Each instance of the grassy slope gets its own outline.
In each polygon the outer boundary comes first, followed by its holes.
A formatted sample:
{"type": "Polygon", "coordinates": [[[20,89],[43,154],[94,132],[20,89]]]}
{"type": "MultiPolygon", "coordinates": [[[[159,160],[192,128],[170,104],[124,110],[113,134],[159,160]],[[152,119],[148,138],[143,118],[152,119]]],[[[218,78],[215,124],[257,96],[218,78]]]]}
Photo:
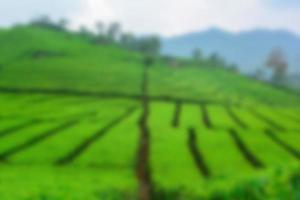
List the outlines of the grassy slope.
{"type": "Polygon", "coordinates": [[[58,88],[82,90],[95,91],[134,93],[138,93],[141,74],[141,69],[139,66],[139,56],[125,51],[121,51],[117,48],[112,46],[92,46],[82,39],[76,36],[58,32],[36,28],[18,28],[0,34],[0,61],[2,68],[0,77],[1,81],[0,85],[4,86],[30,88],[58,88]],[[58,53],[62,56],[52,56],[40,58],[33,58],[32,54],[41,51],[58,53]]]}
{"type": "MultiPolygon", "coordinates": [[[[115,92],[129,94],[140,94],[140,86],[142,70],[141,63],[141,56],[135,53],[129,52],[113,46],[98,46],[90,44],[78,36],[37,28],[20,27],[4,31],[0,31],[0,86],[7,87],[29,88],[66,89],[97,92],[115,92]],[[57,56],[48,56],[41,58],[33,58],[33,54],[39,51],[62,54],[57,56]]],[[[150,70],[150,94],[154,96],[167,96],[200,100],[198,99],[202,99],[251,103],[259,101],[268,103],[293,104],[299,102],[299,96],[254,81],[222,69],[213,69],[209,67],[210,63],[205,61],[203,65],[208,66],[202,68],[193,66],[175,69],[170,67],[166,67],[164,62],[159,62],[150,70]]]]}
{"type": "Polygon", "coordinates": [[[150,90],[153,95],[166,95],[184,98],[214,100],[218,100],[222,102],[242,102],[246,104],[251,104],[257,102],[263,102],[269,104],[297,104],[299,97],[286,91],[276,89],[268,85],[261,83],[222,69],[205,67],[201,68],[192,66],[190,67],[179,69],[174,69],[167,67],[156,66],[156,67],[152,69],[150,79],[150,90]]]}
{"type": "MultiPolygon", "coordinates": [[[[49,164],[68,152],[78,143],[104,125],[103,120],[109,121],[115,114],[136,102],[122,100],[103,102],[96,99],[84,99],[73,97],[38,96],[6,95],[0,94],[0,105],[1,115],[14,116],[19,115],[24,119],[36,118],[61,120],[66,118],[70,119],[86,111],[96,110],[98,114],[59,134],[33,147],[11,157],[10,161],[20,164],[29,162],[28,166],[0,166],[0,199],[67,199],[104,199],[119,199],[134,196],[137,189],[134,173],[135,154],[138,132],[135,125],[139,113],[136,113],[100,140],[71,165],[65,168],[50,168],[49,164]],[[33,100],[42,101],[44,97],[49,100],[35,104],[33,100]],[[14,192],[15,188],[25,188],[25,183],[27,188],[14,192]],[[127,134],[125,141],[120,134],[127,134]],[[56,151],[47,151],[53,147],[56,151]],[[22,182],[27,179],[29,184],[22,182]],[[36,162],[41,165],[31,165],[36,162]]],[[[248,198],[250,194],[266,193],[271,197],[294,195],[299,188],[298,184],[293,182],[292,170],[288,166],[282,171],[273,173],[262,171],[254,182],[252,177],[242,177],[247,180],[241,184],[231,176],[236,171],[250,176],[249,164],[242,157],[225,130],[234,127],[238,130],[238,126],[227,118],[224,107],[217,105],[208,106],[208,111],[217,132],[209,131],[200,122],[200,108],[195,105],[183,105],[180,128],[176,130],[170,126],[176,105],[167,103],[152,103],[149,125],[153,139],[151,159],[154,182],[162,194],[171,199],[180,198],[178,190],[188,193],[183,195],[182,199],[193,199],[186,197],[211,193],[218,199],[218,195],[232,199],[252,199],[262,199],[257,196],[248,198]],[[198,144],[207,160],[214,176],[211,181],[205,182],[199,175],[186,148],[187,132],[188,127],[194,127],[199,134],[198,144]],[[225,152],[216,151],[221,146],[225,152]],[[242,192],[251,189],[248,194],[242,192]]],[[[0,87],[64,89],[98,92],[114,92],[130,94],[140,94],[142,68],[140,55],[112,46],[98,46],[90,44],[78,36],[36,28],[17,28],[9,31],[0,31],[0,87]],[[35,52],[44,52],[62,54],[37,59],[32,56],[35,52]]],[[[209,62],[204,62],[207,67],[200,68],[193,66],[182,68],[170,68],[160,61],[150,71],[150,95],[155,96],[165,96],[198,100],[205,99],[225,102],[230,101],[248,103],[266,102],[288,105],[298,104],[299,100],[298,96],[254,81],[222,69],[212,69],[209,62]]],[[[265,147],[259,134],[266,126],[248,118],[249,111],[236,107],[236,112],[250,127],[250,131],[239,131],[240,136],[247,141],[255,155],[260,155],[260,150],[265,147]]],[[[13,135],[0,141],[5,149],[30,137],[40,130],[55,125],[56,121],[20,131],[23,135],[13,135]]],[[[269,166],[276,166],[276,162],[282,163],[274,154],[273,149],[263,153],[260,158],[269,166]]],[[[262,105],[255,108],[261,110],[277,123],[284,123],[291,130],[296,124],[287,123],[262,105]]],[[[5,129],[15,123],[20,124],[24,123],[13,118],[6,123],[0,123],[0,130],[5,129]]],[[[297,147],[299,138],[295,135],[290,134],[286,141],[297,147]]],[[[276,109],[281,109],[289,115],[296,115],[299,111],[282,107],[276,109]]],[[[281,150],[276,151],[281,158],[288,159],[289,155],[281,150]]]]}

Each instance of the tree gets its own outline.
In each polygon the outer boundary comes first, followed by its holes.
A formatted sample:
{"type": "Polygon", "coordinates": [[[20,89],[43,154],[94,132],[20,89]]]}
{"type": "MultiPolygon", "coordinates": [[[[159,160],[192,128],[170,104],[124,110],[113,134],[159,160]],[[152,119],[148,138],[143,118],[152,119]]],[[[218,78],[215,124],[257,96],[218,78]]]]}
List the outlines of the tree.
{"type": "Polygon", "coordinates": [[[202,58],[202,53],[201,49],[197,48],[193,51],[193,55],[192,55],[194,60],[197,62],[200,62],[202,58]]]}
{"type": "Polygon", "coordinates": [[[60,19],[58,23],[58,27],[62,28],[60,29],[62,30],[66,30],[67,26],[68,26],[69,22],[67,19],[61,18],[63,19],[60,19]]]}
{"type": "Polygon", "coordinates": [[[162,60],[170,66],[176,68],[174,67],[179,67],[180,64],[178,59],[174,56],[166,55],[162,56],[161,55],[162,60]]]}
{"type": "Polygon", "coordinates": [[[263,80],[265,75],[263,69],[260,68],[258,69],[254,72],[254,78],[258,80],[263,80]]]}
{"type": "Polygon", "coordinates": [[[108,28],[107,33],[107,37],[110,42],[116,42],[121,31],[121,25],[119,23],[115,22],[113,23],[111,23],[108,28]]]}
{"type": "Polygon", "coordinates": [[[232,64],[228,66],[228,69],[231,71],[235,73],[239,73],[239,68],[236,64],[232,64]]]}
{"type": "Polygon", "coordinates": [[[85,38],[89,39],[93,39],[93,34],[86,26],[82,25],[79,30],[79,35],[85,38]]]}
{"type": "Polygon", "coordinates": [[[210,57],[210,60],[213,66],[216,67],[221,67],[225,65],[225,62],[222,57],[220,57],[217,53],[213,53],[210,57]]]}
{"type": "Polygon", "coordinates": [[[104,31],[105,27],[104,23],[100,21],[98,21],[95,26],[97,31],[98,35],[104,35],[104,31]]]}
{"type": "Polygon", "coordinates": [[[150,36],[142,38],[141,38],[138,43],[139,43],[138,46],[139,51],[150,56],[156,57],[160,52],[161,44],[159,37],[155,36],[150,36]]]}
{"type": "Polygon", "coordinates": [[[149,37],[144,37],[138,40],[138,50],[145,56],[144,61],[144,65],[146,66],[150,66],[154,63],[156,59],[159,54],[161,45],[159,37],[155,36],[147,36],[149,37]]]}
{"type": "Polygon", "coordinates": [[[98,44],[102,44],[109,43],[107,35],[105,35],[105,26],[103,22],[99,21],[95,24],[95,26],[97,33],[97,34],[93,40],[94,43],[98,44]]]}
{"type": "Polygon", "coordinates": [[[35,17],[35,18],[31,20],[30,25],[44,27],[52,27],[53,25],[53,24],[50,18],[46,15],[40,15],[42,16],[35,17]]]}
{"type": "Polygon", "coordinates": [[[137,41],[134,35],[130,33],[123,33],[122,35],[121,33],[120,40],[120,45],[125,48],[131,50],[136,50],[137,48],[137,41]]]}
{"type": "Polygon", "coordinates": [[[56,23],[51,20],[50,17],[46,16],[47,15],[43,15],[38,17],[37,17],[32,20],[31,20],[30,24],[31,26],[35,26],[45,28],[52,29],[58,31],[65,31],[67,27],[68,23],[69,22],[65,19],[61,19],[56,23]]]}
{"type": "Polygon", "coordinates": [[[272,50],[268,58],[267,57],[266,66],[271,69],[272,69],[273,73],[272,79],[273,83],[278,84],[283,84],[285,80],[287,75],[288,65],[284,54],[281,48],[276,48],[272,50]]]}

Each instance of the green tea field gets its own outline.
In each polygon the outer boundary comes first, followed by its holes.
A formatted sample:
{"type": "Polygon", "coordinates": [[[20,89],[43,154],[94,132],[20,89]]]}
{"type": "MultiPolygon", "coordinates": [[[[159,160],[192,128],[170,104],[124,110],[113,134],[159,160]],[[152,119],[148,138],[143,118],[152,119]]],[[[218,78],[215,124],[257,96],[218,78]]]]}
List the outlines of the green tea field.
{"type": "Polygon", "coordinates": [[[203,67],[197,67],[192,64],[182,67],[172,67],[162,60],[157,61],[153,66],[144,66],[143,59],[140,54],[124,50],[112,45],[96,46],[79,37],[65,33],[30,27],[19,27],[9,30],[0,30],[0,199],[7,200],[103,200],[121,200],[125,199],[156,200],[190,199],[235,200],[300,200],[300,95],[296,93],[259,82],[222,68],[212,68],[210,61],[203,61],[203,67]]]}

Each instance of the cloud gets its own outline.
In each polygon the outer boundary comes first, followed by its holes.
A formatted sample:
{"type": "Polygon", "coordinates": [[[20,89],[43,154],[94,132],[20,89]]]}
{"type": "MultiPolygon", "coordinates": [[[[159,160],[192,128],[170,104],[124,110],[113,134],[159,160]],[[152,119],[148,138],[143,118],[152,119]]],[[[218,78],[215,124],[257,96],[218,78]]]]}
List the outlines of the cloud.
{"type": "Polygon", "coordinates": [[[8,0],[0,0],[0,26],[7,26],[13,23],[25,22],[39,15],[47,14],[48,15],[55,19],[58,19],[64,17],[69,17],[69,15],[78,9],[81,8],[77,7],[80,0],[8,0]]]}
{"type": "Polygon", "coordinates": [[[295,7],[299,8],[300,4],[300,1],[298,0],[267,0],[267,1],[270,5],[274,5],[272,6],[283,8],[281,7],[288,8],[295,8],[295,7]]]}
{"type": "Polygon", "coordinates": [[[91,28],[94,27],[95,23],[100,20],[107,23],[110,22],[114,21],[118,21],[114,13],[114,11],[110,6],[109,1],[101,0],[81,0],[78,6],[80,9],[73,13],[70,17],[73,23],[72,24],[73,28],[78,27],[82,25],[85,25],[91,28]]]}
{"type": "Polygon", "coordinates": [[[81,20],[76,20],[88,22],[97,18],[104,20],[102,21],[115,20],[121,22],[126,30],[131,30],[140,33],[157,33],[165,35],[173,35],[191,31],[203,30],[213,26],[225,29],[229,31],[239,31],[256,28],[281,29],[286,29],[300,34],[300,27],[296,27],[297,21],[300,21],[300,15],[297,11],[292,12],[288,9],[275,9],[263,0],[226,0],[222,1],[218,0],[175,0],[171,1],[167,0],[132,0],[128,1],[118,0],[81,0],[85,7],[82,9],[84,14],[81,14],[81,20]]]}
{"type": "Polygon", "coordinates": [[[295,4],[300,5],[297,0],[242,0],[173,0],[105,0],[21,0],[23,1],[12,0],[8,1],[0,0],[0,10],[1,16],[0,21],[0,25],[7,25],[15,22],[27,20],[38,14],[47,14],[56,19],[63,17],[68,17],[72,22],[72,27],[74,28],[84,24],[91,27],[99,20],[106,22],[118,21],[122,23],[124,29],[139,33],[156,33],[169,36],[187,32],[207,29],[211,27],[218,27],[226,30],[235,32],[257,28],[280,29],[285,29],[300,34],[300,26],[297,26],[300,20],[300,15],[295,4]]]}

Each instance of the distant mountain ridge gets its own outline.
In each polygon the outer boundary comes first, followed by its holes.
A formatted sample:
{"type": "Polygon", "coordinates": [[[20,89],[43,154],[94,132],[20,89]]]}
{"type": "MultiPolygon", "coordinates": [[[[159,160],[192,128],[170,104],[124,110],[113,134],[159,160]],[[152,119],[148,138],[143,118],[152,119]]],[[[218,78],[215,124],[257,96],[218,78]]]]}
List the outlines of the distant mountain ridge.
{"type": "Polygon", "coordinates": [[[282,48],[285,54],[290,67],[289,72],[292,73],[300,73],[300,37],[287,31],[280,31],[262,30],[264,29],[237,33],[226,32],[220,29],[213,28],[206,31],[200,32],[190,33],[179,36],[168,38],[164,38],[162,41],[162,53],[164,54],[180,56],[186,57],[190,56],[195,48],[200,48],[203,52],[204,56],[208,56],[213,53],[217,53],[223,57],[229,63],[237,64],[243,72],[247,72],[252,73],[256,69],[263,66],[271,50],[278,47],[282,48]]]}

